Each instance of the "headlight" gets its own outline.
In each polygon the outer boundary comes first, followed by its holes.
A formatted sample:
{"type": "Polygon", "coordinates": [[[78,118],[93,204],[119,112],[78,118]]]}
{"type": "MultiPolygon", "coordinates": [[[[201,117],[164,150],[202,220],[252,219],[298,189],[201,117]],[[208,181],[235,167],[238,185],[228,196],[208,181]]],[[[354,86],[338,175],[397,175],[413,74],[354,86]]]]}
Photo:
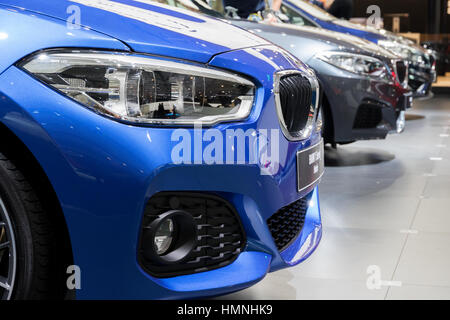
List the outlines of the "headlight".
{"type": "Polygon", "coordinates": [[[388,73],[387,69],[384,63],[380,60],[369,56],[349,53],[345,52],[326,52],[318,54],[316,57],[326,62],[344,70],[361,75],[363,75],[382,79],[389,80],[388,73]]]}
{"type": "Polygon", "coordinates": [[[396,42],[392,41],[388,41],[380,40],[377,44],[386,49],[403,58],[403,59],[407,59],[415,63],[422,64],[426,63],[425,62],[422,52],[421,52],[413,47],[396,42]]]}
{"type": "Polygon", "coordinates": [[[150,124],[191,125],[195,123],[210,125],[225,121],[233,121],[245,119],[250,113],[253,104],[255,87],[252,82],[234,74],[197,65],[128,54],[87,51],[50,51],[34,55],[20,64],[20,66],[44,82],[85,106],[105,115],[122,120],[150,124]]]}

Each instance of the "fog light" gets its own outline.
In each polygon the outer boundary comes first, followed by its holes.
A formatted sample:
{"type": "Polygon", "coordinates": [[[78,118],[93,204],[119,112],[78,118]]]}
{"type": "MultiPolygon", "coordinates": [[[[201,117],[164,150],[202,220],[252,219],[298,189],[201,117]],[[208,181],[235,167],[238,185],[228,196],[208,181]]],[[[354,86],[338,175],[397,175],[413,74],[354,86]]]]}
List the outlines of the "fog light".
{"type": "Polygon", "coordinates": [[[172,219],[165,219],[156,231],[155,233],[154,242],[157,248],[157,253],[158,255],[162,255],[167,252],[170,247],[171,243],[173,242],[173,238],[174,224],[172,219]]]}
{"type": "Polygon", "coordinates": [[[192,215],[184,211],[178,210],[172,210],[161,214],[157,218],[144,228],[143,241],[143,253],[146,259],[150,260],[159,265],[164,265],[178,263],[185,260],[195,247],[197,240],[197,226],[192,215]]]}

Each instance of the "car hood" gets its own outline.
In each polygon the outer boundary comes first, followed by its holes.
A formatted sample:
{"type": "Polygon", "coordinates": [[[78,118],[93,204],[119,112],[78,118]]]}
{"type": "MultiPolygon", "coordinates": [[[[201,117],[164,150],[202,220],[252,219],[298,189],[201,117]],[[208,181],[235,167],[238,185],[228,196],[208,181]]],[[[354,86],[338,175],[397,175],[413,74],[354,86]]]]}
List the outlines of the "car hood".
{"type": "Polygon", "coordinates": [[[396,57],[386,50],[374,43],[363,38],[358,37],[353,35],[329,30],[320,28],[305,26],[298,26],[288,25],[287,27],[302,33],[302,37],[309,37],[318,39],[322,41],[331,42],[344,48],[354,50],[350,47],[356,47],[361,51],[365,51],[373,54],[387,56],[391,58],[395,58],[396,57]]]}
{"type": "Polygon", "coordinates": [[[363,31],[375,33],[378,33],[378,30],[376,28],[351,22],[347,20],[341,19],[336,19],[332,21],[333,23],[344,27],[358,30],[363,31]]]}
{"type": "Polygon", "coordinates": [[[224,52],[263,45],[268,45],[267,41],[215,18],[211,18],[181,9],[168,6],[147,0],[39,0],[0,0],[1,4],[67,21],[69,28],[88,28],[119,40],[129,46],[133,51],[195,61],[205,63],[216,55],[224,52]]]}
{"type": "Polygon", "coordinates": [[[284,48],[289,51],[293,51],[290,48],[299,47],[304,49],[301,56],[296,56],[301,59],[307,58],[307,53],[312,54],[316,50],[307,50],[309,45],[314,46],[315,44],[322,43],[325,45],[320,48],[325,50],[325,48],[342,51],[350,51],[355,53],[366,54],[374,56],[382,56],[389,59],[397,59],[398,57],[394,55],[389,51],[367,40],[351,35],[315,27],[299,26],[287,24],[279,24],[273,25],[271,24],[257,23],[245,20],[234,20],[233,24],[255,33],[262,37],[272,41],[276,44],[284,48]]]}
{"type": "Polygon", "coordinates": [[[380,32],[379,33],[386,37],[388,40],[404,45],[412,47],[420,51],[424,54],[428,53],[427,52],[425,48],[417,44],[413,41],[404,37],[387,30],[382,29],[378,31],[380,32]]]}
{"type": "Polygon", "coordinates": [[[412,41],[385,29],[378,29],[374,27],[370,26],[363,25],[355,23],[345,20],[338,19],[333,21],[333,23],[344,27],[349,28],[356,30],[368,32],[379,36],[381,40],[388,40],[396,42],[401,44],[408,45],[415,47],[418,49],[422,50],[422,47],[417,45],[412,41]]]}

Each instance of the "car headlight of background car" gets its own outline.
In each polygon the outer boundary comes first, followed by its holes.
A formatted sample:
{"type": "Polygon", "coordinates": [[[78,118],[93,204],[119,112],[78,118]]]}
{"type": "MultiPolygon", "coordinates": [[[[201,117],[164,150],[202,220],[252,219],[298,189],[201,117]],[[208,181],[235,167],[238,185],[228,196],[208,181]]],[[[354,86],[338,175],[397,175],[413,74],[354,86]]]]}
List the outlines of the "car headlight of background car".
{"type": "Polygon", "coordinates": [[[425,62],[422,52],[421,52],[413,47],[399,43],[391,41],[387,41],[381,40],[379,42],[378,40],[378,45],[388,50],[389,50],[404,59],[407,59],[415,63],[420,64],[424,64],[425,62]]]}
{"type": "Polygon", "coordinates": [[[376,58],[364,55],[355,54],[344,52],[325,52],[317,55],[316,57],[324,61],[341,69],[357,74],[371,77],[379,79],[389,80],[389,73],[387,69],[385,64],[380,60],[376,58]]]}
{"type": "Polygon", "coordinates": [[[191,125],[195,123],[210,125],[225,121],[233,121],[245,119],[250,113],[253,104],[255,88],[253,83],[235,74],[197,65],[122,53],[115,53],[88,51],[63,51],[53,50],[35,54],[18,65],[45,83],[85,106],[105,115],[118,119],[132,122],[154,124],[191,125]]]}

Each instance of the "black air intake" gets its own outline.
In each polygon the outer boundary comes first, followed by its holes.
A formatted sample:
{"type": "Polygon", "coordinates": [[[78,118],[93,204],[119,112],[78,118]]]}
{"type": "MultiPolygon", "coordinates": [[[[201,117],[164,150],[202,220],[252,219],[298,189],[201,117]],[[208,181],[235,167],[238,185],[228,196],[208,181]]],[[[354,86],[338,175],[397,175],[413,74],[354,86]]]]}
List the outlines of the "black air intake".
{"type": "Polygon", "coordinates": [[[144,243],[145,236],[141,235],[140,239],[139,260],[142,267],[149,273],[157,277],[167,277],[190,274],[207,271],[228,265],[235,260],[245,245],[245,235],[238,216],[231,204],[219,197],[210,194],[181,192],[162,192],[152,197],[148,203],[144,213],[142,232],[146,233],[146,229],[159,215],[171,210],[180,210],[189,213],[193,218],[197,227],[197,242],[191,253],[181,262],[173,264],[163,265],[145,258],[145,247],[152,243],[144,243]]]}
{"type": "Polygon", "coordinates": [[[382,120],[382,109],[387,106],[378,102],[369,100],[365,100],[359,107],[354,121],[353,129],[371,129],[375,128],[379,125],[382,120]]]}
{"type": "Polygon", "coordinates": [[[302,230],[305,220],[308,204],[308,196],[307,196],[281,209],[269,218],[267,222],[274,241],[279,251],[282,251],[290,245],[295,240],[302,230]]]}

